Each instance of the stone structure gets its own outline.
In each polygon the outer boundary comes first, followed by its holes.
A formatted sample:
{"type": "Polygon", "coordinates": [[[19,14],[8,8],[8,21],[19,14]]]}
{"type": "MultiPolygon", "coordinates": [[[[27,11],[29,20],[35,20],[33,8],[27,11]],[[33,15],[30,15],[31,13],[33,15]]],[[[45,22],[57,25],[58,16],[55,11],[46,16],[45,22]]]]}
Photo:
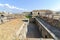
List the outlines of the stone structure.
{"type": "Polygon", "coordinates": [[[33,10],[32,12],[33,14],[31,15],[35,16],[39,16],[37,15],[42,16],[47,16],[47,18],[50,14],[51,17],[52,11],[48,10],[33,10]]]}
{"type": "Polygon", "coordinates": [[[60,20],[60,12],[50,11],[52,10],[34,10],[33,9],[32,14],[33,17],[38,16],[43,16],[54,19],[60,20]]]}
{"type": "Polygon", "coordinates": [[[7,15],[9,14],[1,13],[0,14],[0,24],[7,21],[7,15]]]}
{"type": "Polygon", "coordinates": [[[44,39],[45,38],[53,38],[47,31],[47,29],[46,31],[44,27],[43,29],[43,27],[36,19],[35,21],[36,23],[39,29],[39,30],[41,33],[44,39]]]}
{"type": "MultiPolygon", "coordinates": [[[[49,39],[49,40],[54,40],[53,38],[50,34],[35,18],[30,18],[30,20],[29,21],[35,23],[37,26],[42,36],[42,40],[44,39],[44,40],[49,39]],[[44,38],[45,38],[45,39],[44,38]]],[[[38,40],[38,38],[36,40],[38,40]]],[[[40,40],[41,38],[39,38],[40,40]]],[[[32,40],[32,39],[31,39],[32,40]]]]}
{"type": "Polygon", "coordinates": [[[60,20],[60,13],[58,12],[57,12],[53,14],[53,19],[55,19],[60,20]]]}
{"type": "Polygon", "coordinates": [[[59,40],[60,38],[60,31],[54,27],[50,25],[45,21],[42,19],[38,17],[34,18],[39,22],[46,31],[56,40],[59,40]]]}
{"type": "Polygon", "coordinates": [[[37,27],[38,26],[40,33],[41,33],[43,38],[51,38],[55,40],[59,40],[60,38],[60,34],[59,36],[60,32],[60,31],[54,27],[50,25],[45,21],[42,19],[38,17],[36,18],[32,18],[31,17],[30,22],[36,23],[37,27]]]}
{"type": "Polygon", "coordinates": [[[43,28],[41,24],[34,18],[30,18],[30,22],[31,22],[35,23],[38,27],[40,32],[41,33],[43,38],[52,38],[52,36],[44,29],[46,28],[43,28]]]}
{"type": "Polygon", "coordinates": [[[21,40],[22,40],[26,39],[27,29],[28,22],[25,22],[21,27],[16,33],[16,39],[21,40]]]}

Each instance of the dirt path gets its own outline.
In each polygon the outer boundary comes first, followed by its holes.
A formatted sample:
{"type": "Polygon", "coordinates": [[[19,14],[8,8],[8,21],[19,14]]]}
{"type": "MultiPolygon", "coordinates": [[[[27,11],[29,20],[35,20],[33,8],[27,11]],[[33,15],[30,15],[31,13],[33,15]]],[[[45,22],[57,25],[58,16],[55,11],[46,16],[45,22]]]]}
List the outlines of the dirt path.
{"type": "Polygon", "coordinates": [[[27,29],[28,27],[27,38],[40,38],[41,36],[37,26],[35,24],[31,23],[30,22],[28,26],[27,29]]]}
{"type": "Polygon", "coordinates": [[[20,27],[23,23],[23,21],[19,19],[14,19],[10,21],[0,25],[0,40],[12,40],[15,36],[15,34],[20,27]]]}

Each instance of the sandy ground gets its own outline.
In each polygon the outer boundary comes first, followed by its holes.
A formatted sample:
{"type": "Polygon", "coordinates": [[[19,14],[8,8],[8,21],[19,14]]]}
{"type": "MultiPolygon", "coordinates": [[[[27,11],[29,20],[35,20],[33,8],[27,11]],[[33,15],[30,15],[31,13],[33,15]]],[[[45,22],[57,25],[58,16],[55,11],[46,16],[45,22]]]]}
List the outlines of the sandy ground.
{"type": "Polygon", "coordinates": [[[15,36],[16,38],[16,35],[15,34],[20,27],[23,23],[23,21],[18,18],[19,19],[14,19],[10,21],[0,25],[0,40],[13,40],[15,36]]]}

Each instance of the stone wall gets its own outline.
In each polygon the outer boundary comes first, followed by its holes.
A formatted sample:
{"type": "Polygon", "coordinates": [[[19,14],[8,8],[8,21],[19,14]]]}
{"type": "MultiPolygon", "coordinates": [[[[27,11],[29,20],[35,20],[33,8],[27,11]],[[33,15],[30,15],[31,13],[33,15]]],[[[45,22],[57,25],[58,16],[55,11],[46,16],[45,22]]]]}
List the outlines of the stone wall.
{"type": "Polygon", "coordinates": [[[39,30],[42,35],[43,38],[54,38],[46,31],[48,30],[45,30],[39,22],[35,20],[36,25],[38,26],[39,30]]]}
{"type": "Polygon", "coordinates": [[[33,22],[38,26],[40,33],[41,33],[43,38],[54,38],[46,31],[48,30],[45,30],[39,22],[34,19],[36,18],[30,18],[30,20],[28,21],[33,22]]]}
{"type": "Polygon", "coordinates": [[[22,40],[26,39],[27,29],[28,22],[24,22],[24,23],[21,27],[16,33],[16,40],[22,40]]]}
{"type": "Polygon", "coordinates": [[[29,22],[35,22],[35,18],[31,18],[30,17],[29,22]]]}

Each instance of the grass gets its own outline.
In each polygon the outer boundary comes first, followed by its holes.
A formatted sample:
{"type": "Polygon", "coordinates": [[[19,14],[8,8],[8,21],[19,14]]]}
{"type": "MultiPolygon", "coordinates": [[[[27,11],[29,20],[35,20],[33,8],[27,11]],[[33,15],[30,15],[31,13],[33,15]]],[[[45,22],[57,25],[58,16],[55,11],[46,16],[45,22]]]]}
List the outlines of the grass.
{"type": "Polygon", "coordinates": [[[32,16],[24,16],[27,18],[32,18],[32,16]]]}

